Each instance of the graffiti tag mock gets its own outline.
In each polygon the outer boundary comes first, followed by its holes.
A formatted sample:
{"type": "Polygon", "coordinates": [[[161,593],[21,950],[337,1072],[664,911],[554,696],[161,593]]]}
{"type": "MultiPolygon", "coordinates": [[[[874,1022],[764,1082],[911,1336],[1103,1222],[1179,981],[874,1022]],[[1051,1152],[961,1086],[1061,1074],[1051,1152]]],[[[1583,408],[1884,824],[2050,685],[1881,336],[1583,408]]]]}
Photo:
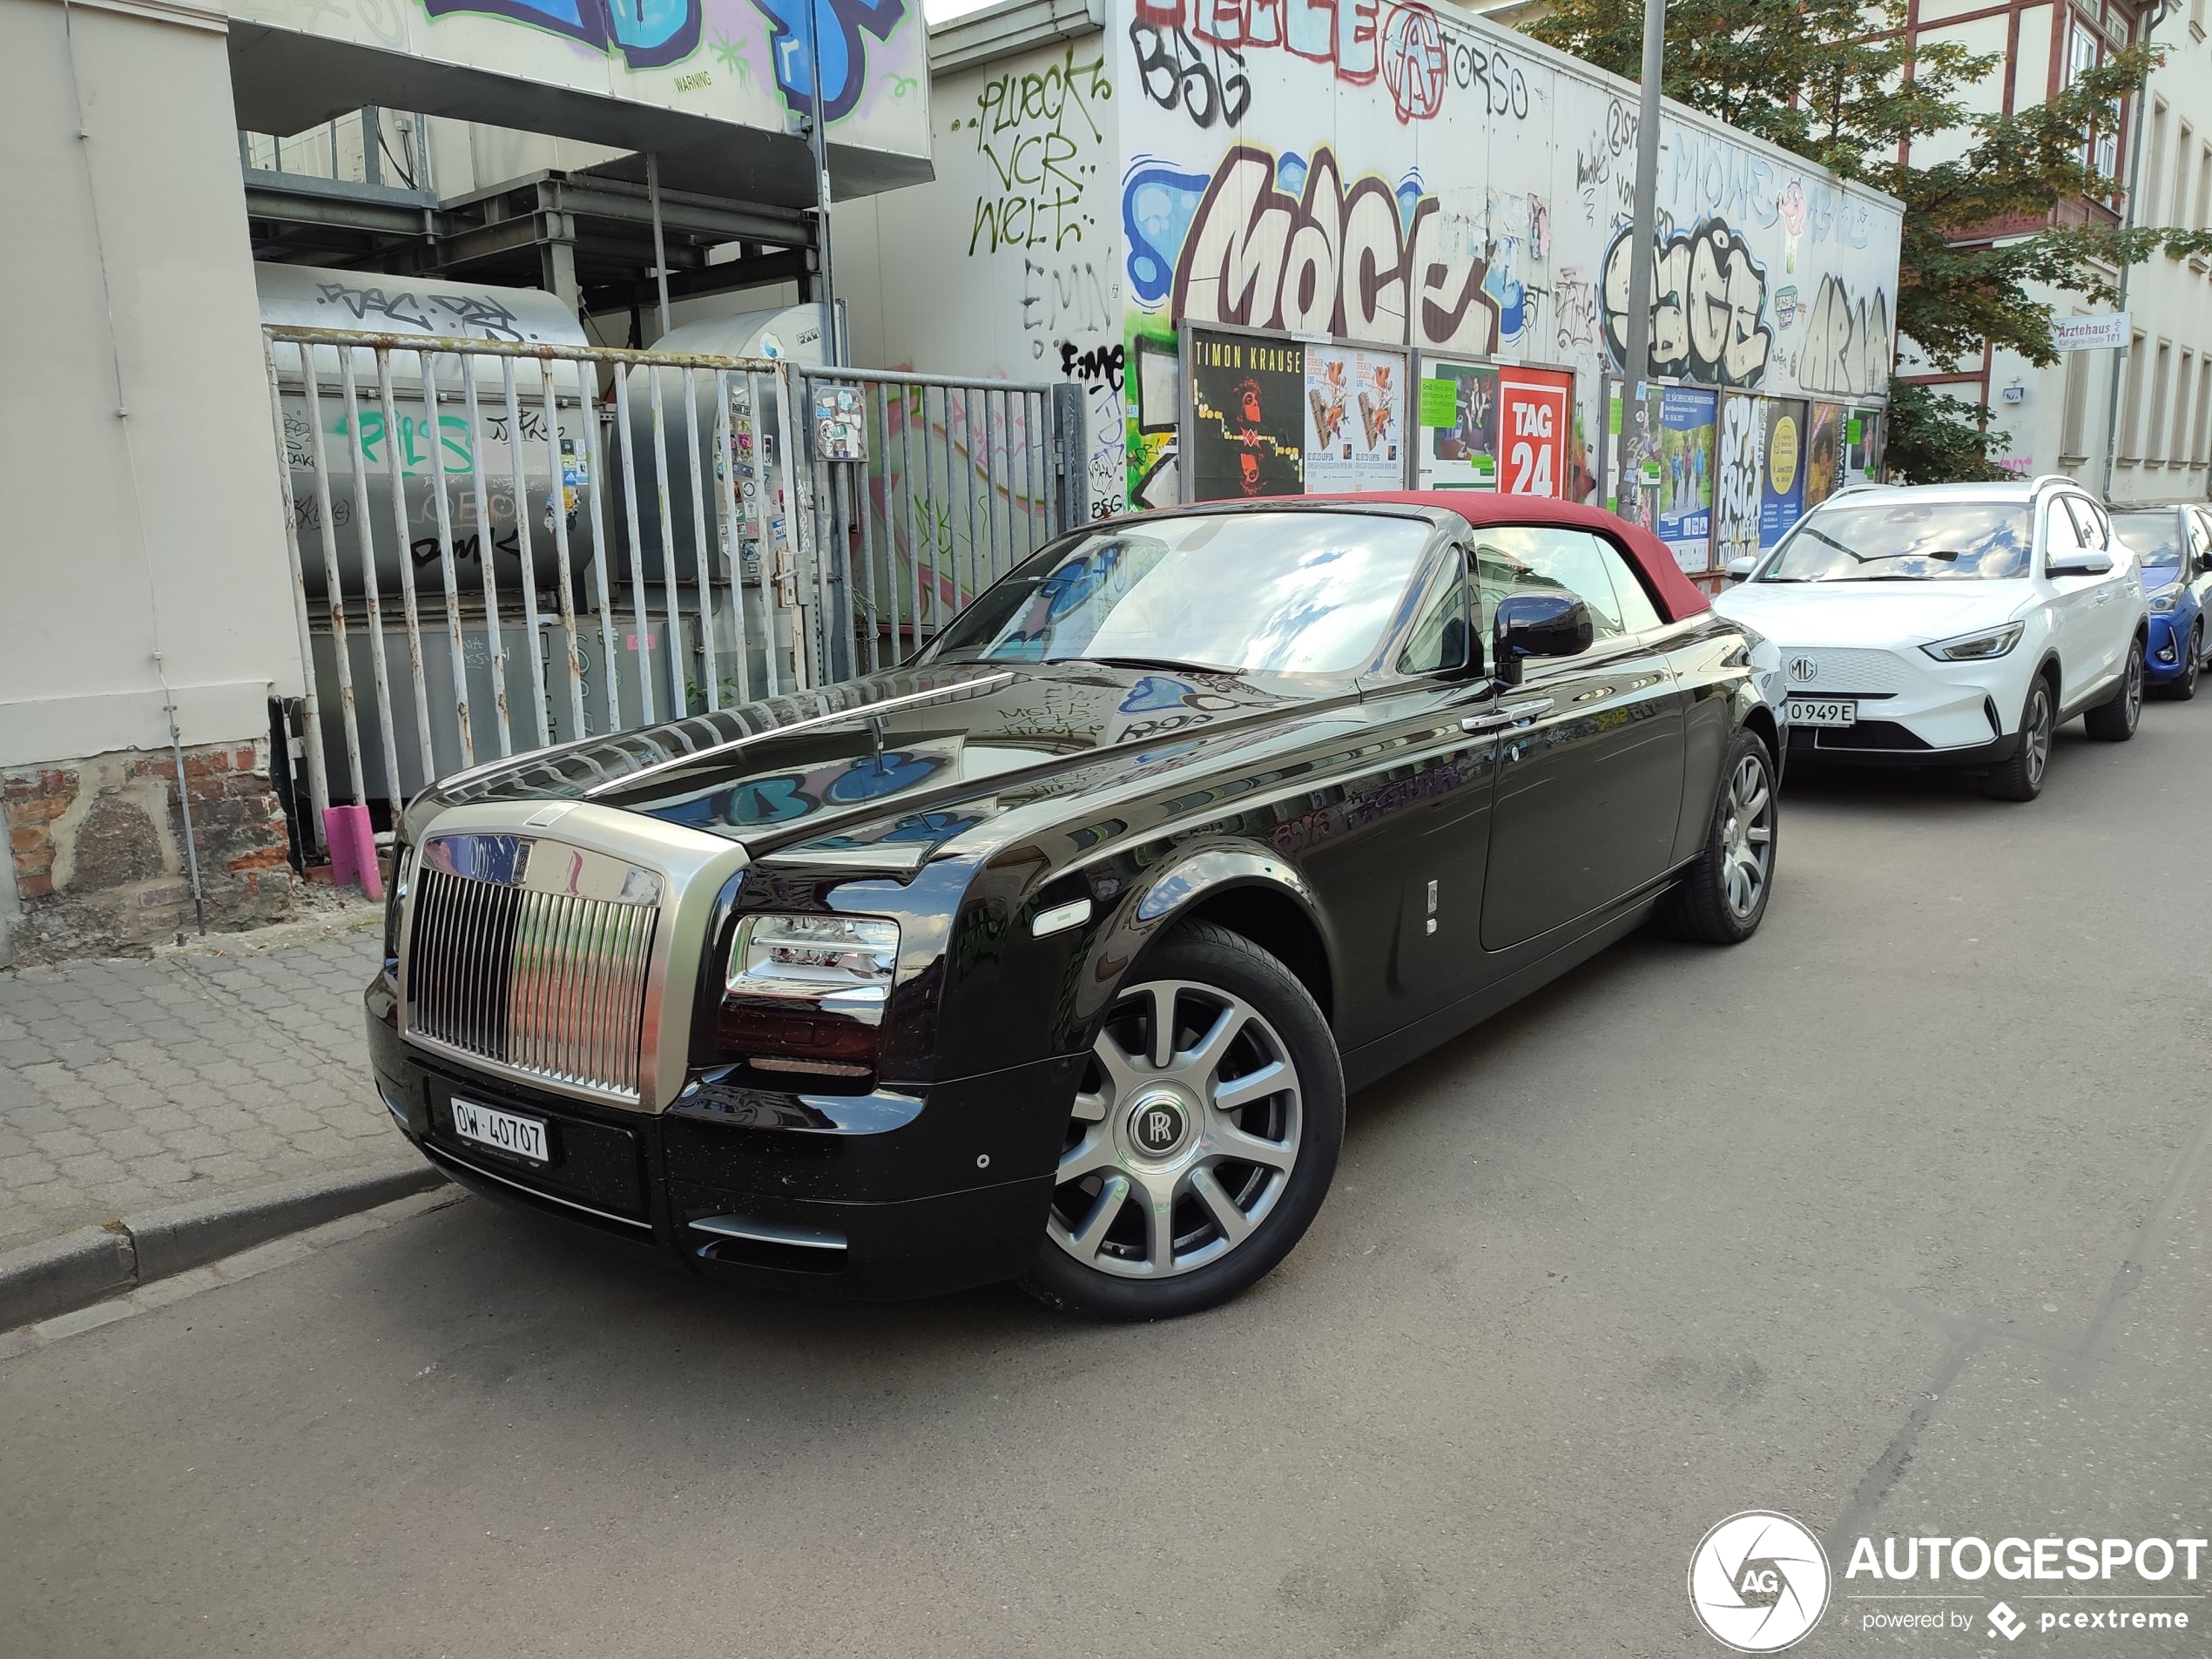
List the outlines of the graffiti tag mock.
{"type": "Polygon", "coordinates": [[[433,18],[465,14],[492,16],[553,30],[601,51],[618,52],[632,70],[664,67],[684,61],[698,50],[702,34],[702,0],[422,0],[427,14],[433,18]]]}

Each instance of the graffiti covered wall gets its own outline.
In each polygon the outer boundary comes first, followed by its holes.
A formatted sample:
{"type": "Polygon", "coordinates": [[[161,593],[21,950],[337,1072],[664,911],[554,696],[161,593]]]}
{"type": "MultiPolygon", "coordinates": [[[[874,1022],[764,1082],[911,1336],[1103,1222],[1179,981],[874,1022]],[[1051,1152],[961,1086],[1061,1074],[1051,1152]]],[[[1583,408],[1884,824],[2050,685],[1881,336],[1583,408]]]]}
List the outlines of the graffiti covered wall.
{"type": "Polygon", "coordinates": [[[934,184],[839,205],[834,225],[840,291],[851,308],[855,357],[865,363],[1022,381],[1068,381],[1085,388],[1085,489],[1095,506],[1121,504],[1126,374],[1121,246],[1115,193],[1117,89],[1102,35],[1037,47],[938,78],[933,91],[934,184]]]}
{"type": "MultiPolygon", "coordinates": [[[[812,110],[813,79],[807,57],[809,0],[379,0],[350,7],[326,0],[230,0],[233,18],[475,71],[778,132],[793,132],[812,110]]],[[[912,155],[927,155],[929,141],[926,30],[918,0],[812,0],[819,22],[821,96],[833,139],[840,144],[912,155]]]]}
{"type": "MultiPolygon", "coordinates": [[[[1596,430],[1598,369],[1619,360],[1635,251],[1629,227],[1637,120],[1634,89],[1500,28],[1411,0],[1111,0],[1104,37],[1120,133],[1114,218],[1120,234],[1128,489],[1135,505],[1179,499],[1175,327],[1180,321],[1367,341],[1458,356],[1567,366],[1576,371],[1577,433],[1596,430]]],[[[1656,378],[1734,391],[1878,402],[1889,380],[1899,210],[1702,118],[1669,109],[1662,138],[1650,320],[1656,378]]]]}

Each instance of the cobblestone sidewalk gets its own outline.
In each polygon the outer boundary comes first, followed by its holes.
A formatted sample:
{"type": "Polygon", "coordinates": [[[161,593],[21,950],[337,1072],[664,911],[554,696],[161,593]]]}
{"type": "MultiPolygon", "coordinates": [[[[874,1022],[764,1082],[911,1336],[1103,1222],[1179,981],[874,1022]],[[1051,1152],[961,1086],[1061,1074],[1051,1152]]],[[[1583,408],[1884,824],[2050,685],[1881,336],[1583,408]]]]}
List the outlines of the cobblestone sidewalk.
{"type": "Polygon", "coordinates": [[[322,918],[305,940],[266,944],[250,934],[210,940],[205,948],[150,959],[85,961],[0,973],[0,1250],[148,1207],[213,1197],[293,1177],[337,1171],[387,1159],[405,1148],[368,1081],[360,997],[379,946],[372,907],[322,918]]]}

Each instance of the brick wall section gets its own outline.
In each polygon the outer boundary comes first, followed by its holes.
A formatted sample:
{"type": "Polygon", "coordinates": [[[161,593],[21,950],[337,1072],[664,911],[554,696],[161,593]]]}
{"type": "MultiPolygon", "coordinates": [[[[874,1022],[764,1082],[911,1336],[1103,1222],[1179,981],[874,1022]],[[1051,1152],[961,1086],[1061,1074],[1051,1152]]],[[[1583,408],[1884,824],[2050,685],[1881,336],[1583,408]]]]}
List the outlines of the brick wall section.
{"type": "MultiPolygon", "coordinates": [[[[24,961],[131,953],[194,927],[193,904],[173,755],[162,751],[116,752],[71,762],[0,771],[0,810],[23,913],[16,929],[16,948],[24,961]]],[[[288,914],[294,877],[288,865],[287,825],[268,778],[266,742],[194,747],[185,752],[185,777],[210,927],[227,930],[259,925],[288,914]]]]}

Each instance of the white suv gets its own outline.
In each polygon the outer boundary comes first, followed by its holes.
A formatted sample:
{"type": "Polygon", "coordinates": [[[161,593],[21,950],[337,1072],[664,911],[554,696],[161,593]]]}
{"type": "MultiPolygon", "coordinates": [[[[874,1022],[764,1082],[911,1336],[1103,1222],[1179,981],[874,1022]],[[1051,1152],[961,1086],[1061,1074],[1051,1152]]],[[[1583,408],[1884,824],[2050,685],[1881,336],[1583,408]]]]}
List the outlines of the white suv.
{"type": "Polygon", "coordinates": [[[1793,754],[1831,762],[1986,766],[1986,792],[2001,799],[2029,800],[2040,792],[2055,725],[2082,713],[2091,737],[2122,742],[2134,735],[2142,697],[2148,609],[2136,556],[2114,536],[2106,510],[2067,478],[2048,477],[2015,483],[1850,488],[1813,509],[1769,553],[1730,567],[1737,582],[1716,597],[1716,609],[1768,637],[1780,654],[1793,754]]]}

